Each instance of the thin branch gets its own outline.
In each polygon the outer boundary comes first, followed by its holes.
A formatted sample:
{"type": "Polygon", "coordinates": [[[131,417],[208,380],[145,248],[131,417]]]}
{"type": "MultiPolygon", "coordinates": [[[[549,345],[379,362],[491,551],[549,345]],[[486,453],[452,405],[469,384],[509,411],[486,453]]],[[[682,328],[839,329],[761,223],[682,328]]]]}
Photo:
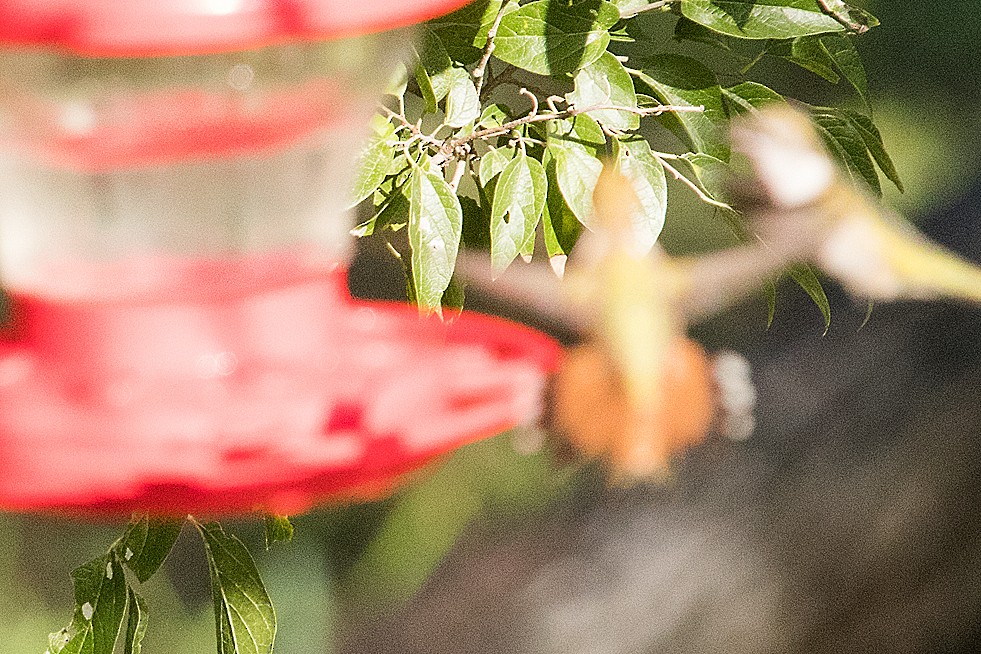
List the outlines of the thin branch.
{"type": "Polygon", "coordinates": [[[843,13],[831,7],[831,0],[817,0],[817,3],[823,13],[836,21],[848,30],[856,34],[863,34],[869,30],[869,26],[852,20],[843,13]]]}
{"type": "Polygon", "coordinates": [[[471,74],[474,81],[478,97],[479,97],[483,86],[485,72],[491,57],[495,48],[495,40],[498,29],[505,14],[505,9],[509,3],[505,2],[501,6],[495,19],[488,32],[486,44],[481,58],[471,74]]]}
{"type": "Polygon", "coordinates": [[[466,161],[457,158],[456,164],[452,178],[449,184],[454,193],[457,193],[459,185],[467,168],[466,161]]]}
{"type": "Polygon", "coordinates": [[[712,206],[728,210],[732,210],[731,206],[725,203],[716,200],[712,198],[694,182],[681,173],[664,159],[657,155],[662,166],[672,174],[676,179],[687,186],[704,202],[712,206]]]}

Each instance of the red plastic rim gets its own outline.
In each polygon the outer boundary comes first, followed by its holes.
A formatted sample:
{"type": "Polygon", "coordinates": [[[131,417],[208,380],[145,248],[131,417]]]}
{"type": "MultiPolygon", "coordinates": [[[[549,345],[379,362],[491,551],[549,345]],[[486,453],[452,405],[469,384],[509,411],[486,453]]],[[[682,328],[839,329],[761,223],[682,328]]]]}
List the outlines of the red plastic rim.
{"type": "MultiPolygon", "coordinates": [[[[267,340],[260,332],[261,320],[253,320],[249,337],[271,348],[289,347],[317,357],[324,353],[332,368],[291,369],[266,381],[242,360],[236,371],[217,359],[209,370],[176,373],[175,381],[127,390],[96,369],[76,380],[72,357],[102,361],[106,358],[96,351],[49,352],[53,322],[78,329],[81,322],[103,325],[106,341],[120,349],[141,348],[134,356],[174,355],[158,332],[177,332],[203,308],[245,316],[233,299],[216,306],[207,298],[176,308],[171,320],[154,303],[132,307],[115,319],[77,302],[59,304],[70,316],[48,316],[46,326],[27,330],[14,342],[0,346],[0,510],[55,513],[112,518],[139,512],[217,516],[263,510],[294,515],[320,503],[369,496],[396,486],[405,475],[464,445],[534,421],[541,413],[545,380],[559,365],[562,351],[553,339],[522,325],[468,311],[451,323],[421,318],[413,305],[351,300],[340,274],[330,278],[299,283],[247,300],[250,312],[279,325],[278,315],[313,306],[323,307],[319,326],[309,313],[285,336],[280,329],[267,340]],[[61,365],[44,365],[55,356],[61,365]]],[[[44,322],[43,307],[33,307],[34,322],[44,322]]],[[[187,337],[179,337],[180,348],[196,352],[187,337]]],[[[57,339],[59,343],[71,342],[70,333],[57,339]]]]}
{"type": "Polygon", "coordinates": [[[467,4],[467,0],[265,0],[0,0],[0,43],[60,47],[82,55],[103,57],[185,55],[251,49],[293,40],[331,39],[377,32],[413,24],[448,13],[467,4]]]}

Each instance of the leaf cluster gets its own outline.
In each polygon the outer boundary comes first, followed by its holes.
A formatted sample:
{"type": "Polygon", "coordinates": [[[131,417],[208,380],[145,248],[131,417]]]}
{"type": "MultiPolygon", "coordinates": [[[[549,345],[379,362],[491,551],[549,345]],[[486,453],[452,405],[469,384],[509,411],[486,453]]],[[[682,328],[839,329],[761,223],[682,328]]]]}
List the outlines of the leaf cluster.
{"type": "MultiPolygon", "coordinates": [[[[170,552],[182,529],[183,521],[150,519],[146,516],[134,516],[125,533],[101,556],[75,569],[72,573],[75,607],[70,625],[49,635],[47,654],[113,654],[121,638],[124,654],[140,654],[147,629],[148,606],[140,592],[141,586],[157,572],[170,552]]],[[[214,522],[201,523],[189,517],[189,521],[199,533],[203,542],[210,572],[215,618],[218,654],[268,654],[272,652],[276,631],[276,615],[252,558],[243,543],[214,522]]],[[[266,544],[291,540],[294,528],[284,516],[267,516],[266,521],[266,544]]]]}
{"type": "MultiPolygon", "coordinates": [[[[410,296],[425,311],[438,311],[458,290],[452,283],[456,257],[461,247],[487,247],[494,270],[503,271],[518,255],[527,260],[542,246],[559,274],[582,229],[591,229],[592,192],[604,160],[611,160],[630,181],[643,206],[632,222],[638,251],[652,248],[665,222],[668,177],[673,177],[738,223],[727,199],[725,180],[730,179],[729,120],[770,103],[786,101],[781,94],[749,78],[756,63],[766,57],[783,59],[834,83],[846,80],[865,108],[864,112],[812,106],[813,118],[830,151],[853,180],[880,194],[878,167],[894,184],[901,185],[870,114],[866,75],[852,39],[878,23],[869,13],[834,0],[480,0],[423,26],[413,60],[396,75],[373,126],[373,135],[362,155],[351,200],[367,217],[352,233],[361,236],[407,229],[411,256],[404,258],[410,296]],[[747,46],[753,53],[736,76],[719,74],[683,46],[706,43],[732,61],[740,61],[747,46]],[[644,14],[646,20],[674,21],[672,49],[646,36],[637,19],[644,14]],[[671,132],[682,146],[675,152],[660,152],[651,146],[650,135],[660,130],[671,132]]],[[[818,302],[827,304],[819,285],[804,285],[818,302]]],[[[799,281],[813,276],[796,270],[793,277],[799,281]]]]}

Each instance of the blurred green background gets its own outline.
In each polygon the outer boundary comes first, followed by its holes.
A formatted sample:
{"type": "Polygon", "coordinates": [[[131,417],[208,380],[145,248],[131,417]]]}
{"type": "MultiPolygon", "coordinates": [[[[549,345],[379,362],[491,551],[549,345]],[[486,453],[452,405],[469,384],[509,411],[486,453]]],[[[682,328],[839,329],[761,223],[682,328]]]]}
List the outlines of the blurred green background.
{"type": "MultiPolygon", "coordinates": [[[[464,529],[477,523],[480,529],[493,529],[517,515],[533,516],[561,494],[574,492],[587,476],[554,466],[543,454],[523,455],[521,444],[535,434],[510,434],[466,449],[387,500],[366,505],[328,508],[295,519],[297,534],[294,543],[264,551],[260,521],[227,525],[251,546],[281,619],[277,650],[282,654],[328,654],[349,624],[392,606],[413,593],[464,529]]],[[[911,0],[868,0],[861,4],[878,16],[883,25],[856,41],[865,61],[874,98],[875,118],[908,189],[905,195],[887,191],[886,202],[913,217],[956,197],[976,175],[981,117],[981,75],[976,67],[981,58],[981,15],[974,0],[928,3],[911,0]]],[[[90,525],[49,518],[0,515],[0,651],[15,654],[44,651],[48,633],[67,624],[73,606],[69,570],[101,553],[121,533],[122,525],[90,525]]],[[[214,652],[214,629],[203,552],[193,532],[186,530],[162,573],[148,583],[144,592],[150,604],[150,626],[144,650],[151,654],[214,652]]],[[[788,64],[763,67],[758,73],[779,91],[813,102],[850,102],[847,89],[835,87],[788,64]]],[[[665,239],[684,245],[705,238],[704,208],[685,193],[674,192],[665,239]]],[[[726,227],[717,226],[721,239],[726,227]]]]}

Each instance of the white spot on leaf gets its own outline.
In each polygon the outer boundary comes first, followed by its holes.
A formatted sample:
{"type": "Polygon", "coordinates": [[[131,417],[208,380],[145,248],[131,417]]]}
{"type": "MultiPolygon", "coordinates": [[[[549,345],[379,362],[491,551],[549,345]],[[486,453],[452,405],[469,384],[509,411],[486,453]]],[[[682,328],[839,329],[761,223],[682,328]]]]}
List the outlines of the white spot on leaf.
{"type": "Polygon", "coordinates": [[[90,621],[94,614],[94,608],[89,602],[85,602],[81,607],[81,612],[85,620],[90,621]]]}

